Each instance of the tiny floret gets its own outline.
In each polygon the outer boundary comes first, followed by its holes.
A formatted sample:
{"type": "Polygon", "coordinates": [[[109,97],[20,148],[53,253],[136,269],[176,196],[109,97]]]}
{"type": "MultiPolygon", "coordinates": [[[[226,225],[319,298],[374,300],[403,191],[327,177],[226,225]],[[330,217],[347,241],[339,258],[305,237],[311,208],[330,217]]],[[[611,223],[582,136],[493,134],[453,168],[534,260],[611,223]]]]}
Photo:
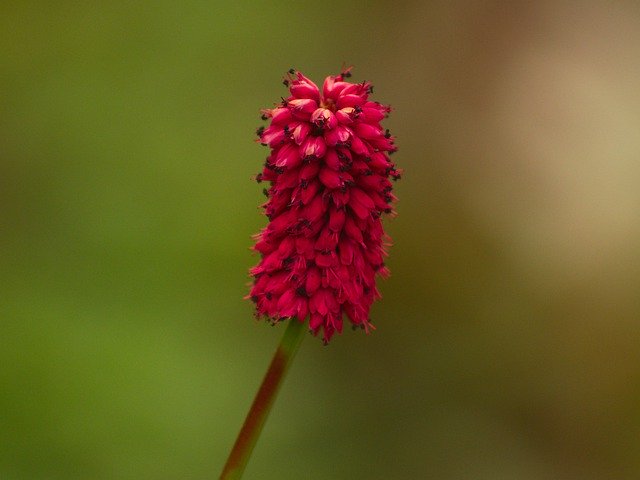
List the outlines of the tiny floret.
{"type": "Polygon", "coordinates": [[[352,83],[345,80],[351,76],[350,69],[325,79],[322,89],[298,71],[291,68],[283,81],[291,93],[273,108],[262,111],[262,118],[269,121],[269,125],[258,129],[259,142],[270,148],[270,154],[256,180],[271,183],[264,191],[269,200],[262,206],[270,222],[256,237],[255,249],[261,256],[261,261],[249,271],[254,279],[249,298],[255,303],[257,316],[269,319],[272,324],[286,318],[308,323],[309,329],[315,335],[321,332],[326,344],[335,333],[342,331],[344,316],[354,328],[373,329],[368,313],[373,301],[381,297],[376,287],[376,276],[387,277],[389,272],[383,261],[391,241],[382,228],[381,214],[392,214],[395,201],[391,179],[399,179],[401,173],[388,156],[397,150],[394,136],[379,123],[390,114],[391,108],[369,99],[374,87],[368,82],[352,83]]]}

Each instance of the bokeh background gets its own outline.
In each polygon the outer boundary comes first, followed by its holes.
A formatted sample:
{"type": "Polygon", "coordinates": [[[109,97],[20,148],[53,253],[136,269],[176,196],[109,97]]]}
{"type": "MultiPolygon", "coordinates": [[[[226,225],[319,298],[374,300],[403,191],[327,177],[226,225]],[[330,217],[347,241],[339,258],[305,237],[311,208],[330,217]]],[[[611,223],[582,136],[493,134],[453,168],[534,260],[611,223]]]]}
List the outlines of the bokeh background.
{"type": "Polygon", "coordinates": [[[372,310],[377,331],[370,336],[348,330],[326,347],[315,337],[306,338],[247,470],[246,479],[638,479],[640,473],[640,6],[635,1],[455,2],[1,2],[0,17],[0,479],[205,479],[218,475],[283,329],[254,321],[246,295],[247,270],[253,263],[250,236],[266,224],[257,207],[264,197],[252,179],[267,152],[253,141],[260,110],[283,96],[282,73],[294,66],[318,81],[347,63],[355,65],[354,79],[374,81],[377,100],[394,105],[387,124],[398,138],[400,151],[394,158],[406,173],[397,186],[399,216],[385,223],[395,242],[388,264],[394,275],[380,285],[385,298],[372,310]]]}

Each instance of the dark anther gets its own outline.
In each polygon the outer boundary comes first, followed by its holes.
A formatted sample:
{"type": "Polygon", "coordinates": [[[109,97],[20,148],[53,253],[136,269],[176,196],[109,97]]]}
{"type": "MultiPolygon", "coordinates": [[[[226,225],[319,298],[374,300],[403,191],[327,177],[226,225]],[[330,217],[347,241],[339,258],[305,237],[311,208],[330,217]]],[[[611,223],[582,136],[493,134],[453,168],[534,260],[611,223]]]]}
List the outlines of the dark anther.
{"type": "Polygon", "coordinates": [[[354,108],[354,112],[358,114],[362,112],[362,110],[361,106],[357,105],[354,108]]]}
{"type": "Polygon", "coordinates": [[[284,86],[288,87],[289,85],[289,81],[286,79],[284,79],[282,83],[283,83],[284,86]]]}
{"type": "Polygon", "coordinates": [[[265,114],[262,114],[261,117],[262,120],[266,121],[268,118],[269,117],[265,114]]]}
{"type": "Polygon", "coordinates": [[[341,73],[341,76],[345,78],[350,78],[352,75],[350,71],[346,71],[341,73]]]}
{"type": "Polygon", "coordinates": [[[288,71],[288,73],[293,74],[291,75],[295,74],[295,70],[294,68],[290,68],[288,71]]]}
{"type": "Polygon", "coordinates": [[[301,286],[296,289],[296,294],[303,297],[307,297],[307,293],[304,287],[302,286],[301,286]]]}
{"type": "Polygon", "coordinates": [[[313,126],[313,130],[311,132],[312,135],[317,137],[323,135],[323,127],[319,125],[314,124],[313,126]]]}
{"type": "Polygon", "coordinates": [[[260,126],[256,131],[257,136],[260,137],[261,137],[265,129],[265,127],[264,126],[260,126]]]}
{"type": "Polygon", "coordinates": [[[283,107],[287,107],[288,103],[286,99],[283,98],[285,97],[281,97],[282,105],[283,107]]]}
{"type": "Polygon", "coordinates": [[[265,296],[268,300],[271,300],[272,298],[272,294],[271,292],[267,292],[266,291],[265,296]]]}
{"type": "Polygon", "coordinates": [[[368,92],[369,94],[373,94],[374,92],[374,86],[372,85],[371,84],[368,88],[368,92]]]}
{"type": "Polygon", "coordinates": [[[289,126],[287,125],[286,124],[283,128],[284,134],[287,135],[289,134],[289,126]]]}
{"type": "Polygon", "coordinates": [[[267,188],[263,188],[263,194],[267,197],[269,197],[269,192],[267,188]]]}
{"type": "Polygon", "coordinates": [[[390,208],[388,208],[384,210],[385,215],[386,214],[390,214],[392,211],[392,209],[390,208]]]}
{"type": "Polygon", "coordinates": [[[365,176],[370,176],[374,174],[373,170],[369,169],[368,169],[363,172],[364,177],[365,176]]]}
{"type": "Polygon", "coordinates": [[[291,256],[284,258],[282,261],[283,266],[289,265],[293,263],[294,262],[294,258],[291,256]]]}
{"type": "Polygon", "coordinates": [[[391,133],[390,133],[389,129],[386,129],[385,135],[384,135],[387,139],[391,137],[391,133]]]}
{"type": "Polygon", "coordinates": [[[258,173],[256,176],[256,181],[257,183],[261,183],[263,179],[263,175],[262,173],[258,173]]]}
{"type": "Polygon", "coordinates": [[[252,295],[251,297],[251,301],[255,303],[257,303],[258,299],[259,298],[255,295],[252,295]]]}
{"type": "Polygon", "coordinates": [[[303,179],[300,180],[300,188],[305,189],[308,187],[308,180],[303,178],[303,179]]]}

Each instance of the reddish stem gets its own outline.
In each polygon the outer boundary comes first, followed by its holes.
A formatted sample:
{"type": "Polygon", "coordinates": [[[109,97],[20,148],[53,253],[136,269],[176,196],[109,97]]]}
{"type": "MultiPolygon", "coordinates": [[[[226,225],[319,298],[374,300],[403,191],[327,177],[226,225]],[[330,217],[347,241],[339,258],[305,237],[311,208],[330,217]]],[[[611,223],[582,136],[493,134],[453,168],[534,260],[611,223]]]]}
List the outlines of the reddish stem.
{"type": "Polygon", "coordinates": [[[302,323],[292,318],[277,349],[249,411],[221,475],[220,480],[240,479],[242,475],[261,432],[281,385],[301,342],[305,330],[302,323]]]}

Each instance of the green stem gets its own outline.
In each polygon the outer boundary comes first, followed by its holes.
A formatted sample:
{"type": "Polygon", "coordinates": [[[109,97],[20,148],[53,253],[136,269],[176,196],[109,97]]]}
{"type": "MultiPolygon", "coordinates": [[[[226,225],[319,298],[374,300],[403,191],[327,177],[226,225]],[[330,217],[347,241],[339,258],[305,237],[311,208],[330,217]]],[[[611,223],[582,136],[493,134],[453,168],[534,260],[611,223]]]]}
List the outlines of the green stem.
{"type": "Polygon", "coordinates": [[[295,319],[291,319],[276,351],[242,427],[219,480],[241,479],[243,473],[277,395],[278,391],[304,336],[305,329],[304,324],[295,319]]]}

